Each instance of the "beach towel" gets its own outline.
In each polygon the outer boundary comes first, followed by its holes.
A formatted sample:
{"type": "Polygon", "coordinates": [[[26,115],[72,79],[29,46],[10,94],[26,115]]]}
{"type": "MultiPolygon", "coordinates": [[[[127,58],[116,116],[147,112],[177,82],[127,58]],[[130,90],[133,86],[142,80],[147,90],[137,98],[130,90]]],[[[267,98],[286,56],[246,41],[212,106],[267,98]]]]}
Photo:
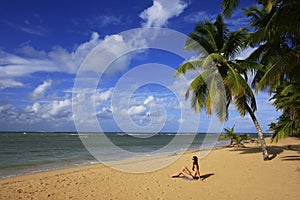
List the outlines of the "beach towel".
{"type": "Polygon", "coordinates": [[[198,180],[199,178],[198,177],[194,178],[183,177],[182,179],[185,180],[190,180],[190,181],[194,180],[198,180]]]}

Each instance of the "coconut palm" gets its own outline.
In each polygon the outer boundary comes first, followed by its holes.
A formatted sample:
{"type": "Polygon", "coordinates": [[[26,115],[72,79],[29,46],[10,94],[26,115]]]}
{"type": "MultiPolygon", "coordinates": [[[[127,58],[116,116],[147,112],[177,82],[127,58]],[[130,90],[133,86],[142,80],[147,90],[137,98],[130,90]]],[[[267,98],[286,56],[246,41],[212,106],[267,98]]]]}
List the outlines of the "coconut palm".
{"type": "Polygon", "coordinates": [[[229,32],[225,24],[221,15],[218,15],[215,22],[205,21],[196,26],[194,31],[190,36],[185,45],[185,49],[201,52],[196,60],[193,60],[180,65],[176,71],[175,75],[184,74],[190,70],[199,70],[199,74],[191,83],[186,94],[187,99],[192,92],[191,107],[199,113],[203,108],[211,116],[213,108],[218,115],[220,120],[223,121],[227,119],[228,115],[228,107],[231,102],[234,103],[241,116],[245,116],[248,112],[254,123],[257,130],[263,153],[263,159],[268,160],[269,158],[263,134],[258,121],[254,113],[256,110],[256,103],[254,95],[250,87],[247,82],[247,71],[245,70],[249,63],[240,61],[234,59],[241,50],[247,46],[247,35],[246,29],[240,29],[234,32],[229,32]],[[199,48],[199,44],[208,54],[204,54],[199,48]],[[218,87],[221,83],[224,87],[224,91],[218,87]]]}
{"type": "Polygon", "coordinates": [[[257,71],[255,78],[256,91],[268,88],[270,93],[273,93],[274,104],[276,108],[284,111],[277,124],[273,123],[269,126],[274,132],[272,138],[276,141],[289,135],[299,135],[300,119],[300,113],[298,95],[300,84],[299,78],[300,56],[300,1],[290,0],[279,0],[277,1],[273,1],[272,7],[262,7],[264,8],[251,7],[245,11],[248,17],[251,17],[252,21],[250,24],[255,30],[251,35],[250,40],[252,45],[259,45],[257,49],[252,54],[249,59],[258,61],[265,66],[262,69],[257,71]]]}

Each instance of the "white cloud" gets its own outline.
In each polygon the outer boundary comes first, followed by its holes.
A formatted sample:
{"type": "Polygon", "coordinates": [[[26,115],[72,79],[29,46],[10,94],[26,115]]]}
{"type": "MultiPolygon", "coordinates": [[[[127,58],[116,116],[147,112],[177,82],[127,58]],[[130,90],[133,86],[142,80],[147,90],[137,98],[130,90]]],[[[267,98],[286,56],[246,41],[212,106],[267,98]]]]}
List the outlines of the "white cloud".
{"type": "Polygon", "coordinates": [[[112,117],[112,112],[111,107],[104,107],[99,111],[97,113],[97,117],[101,119],[111,119],[112,117]]]}
{"type": "Polygon", "coordinates": [[[184,21],[190,23],[197,23],[201,22],[205,20],[210,20],[214,21],[216,17],[216,15],[212,15],[208,13],[205,11],[200,11],[193,13],[189,14],[184,17],[184,21]]]}
{"type": "Polygon", "coordinates": [[[28,45],[24,45],[26,46],[23,46],[15,51],[17,51],[17,53],[19,53],[27,57],[43,58],[47,55],[45,51],[42,50],[42,51],[37,50],[32,47],[28,45]]]}
{"type": "Polygon", "coordinates": [[[145,98],[144,104],[146,105],[152,102],[153,100],[154,102],[154,98],[151,94],[151,96],[148,96],[146,100],[145,98]]]}
{"type": "Polygon", "coordinates": [[[105,91],[99,92],[96,93],[96,97],[95,101],[97,102],[98,101],[102,102],[107,100],[111,97],[113,90],[113,88],[111,88],[105,91]]]}
{"type": "Polygon", "coordinates": [[[0,52],[0,77],[3,78],[14,78],[23,77],[35,72],[42,71],[49,72],[58,71],[58,68],[55,67],[51,61],[50,61],[46,58],[42,59],[38,58],[33,58],[23,57],[5,52],[1,51],[0,52]]]}
{"type": "Polygon", "coordinates": [[[52,101],[45,103],[41,104],[36,102],[31,105],[26,106],[24,109],[18,108],[12,105],[0,106],[0,123],[2,127],[7,127],[12,130],[19,130],[19,129],[31,127],[31,130],[41,130],[45,127],[50,127],[52,131],[54,128],[58,128],[54,130],[63,130],[67,127],[73,127],[72,108],[72,103],[70,99],[66,99],[59,101],[52,101]]]}
{"type": "Polygon", "coordinates": [[[7,88],[11,88],[24,87],[24,84],[18,81],[16,81],[12,79],[11,79],[3,78],[5,79],[0,79],[0,90],[3,89],[7,88]]]}
{"type": "Polygon", "coordinates": [[[41,110],[41,105],[39,103],[35,103],[31,106],[27,106],[24,111],[28,113],[35,113],[39,112],[40,108],[41,110]]]}
{"type": "Polygon", "coordinates": [[[45,36],[47,32],[47,29],[44,28],[41,24],[41,23],[35,25],[31,23],[27,20],[25,20],[24,25],[21,25],[13,23],[9,21],[4,20],[2,21],[11,27],[17,30],[19,30],[29,34],[41,36],[45,36]]]}
{"type": "Polygon", "coordinates": [[[175,0],[171,1],[167,0],[154,0],[152,6],[144,10],[140,15],[140,16],[144,21],[142,24],[143,27],[162,27],[167,25],[168,21],[168,20],[181,14],[183,11],[187,6],[188,5],[180,0],[175,0]]]}
{"type": "Polygon", "coordinates": [[[49,112],[45,113],[46,114],[42,116],[47,118],[49,118],[47,117],[60,118],[67,118],[71,116],[72,110],[72,104],[71,100],[67,99],[64,100],[60,101],[54,101],[50,103],[51,109],[50,108],[49,112]]]}
{"type": "Polygon", "coordinates": [[[116,34],[114,35],[107,35],[104,39],[100,41],[99,45],[90,53],[88,58],[84,62],[82,65],[83,68],[80,70],[102,73],[104,72],[109,75],[112,75],[118,72],[123,71],[127,68],[131,59],[131,55],[125,54],[137,48],[140,43],[136,41],[138,38],[134,36],[132,40],[125,39],[122,35],[116,34]]]}
{"type": "MultiPolygon", "coordinates": [[[[89,41],[83,43],[78,46],[74,51],[70,52],[63,48],[58,46],[53,47],[51,51],[47,52],[43,51],[39,51],[30,46],[24,46],[16,51],[19,54],[14,54],[2,51],[0,51],[0,78],[13,80],[13,79],[21,77],[25,77],[33,73],[42,71],[45,72],[64,72],[72,74],[76,73],[80,65],[83,60],[92,49],[98,45],[100,41],[98,33],[93,33],[89,41]]],[[[7,84],[6,88],[7,87],[13,87],[13,84],[7,84]]],[[[17,86],[21,86],[18,83],[17,86]]],[[[4,86],[1,87],[4,88],[4,86]]]]}
{"type": "Polygon", "coordinates": [[[1,113],[6,113],[6,111],[7,111],[13,106],[9,104],[6,105],[0,106],[0,113],[3,114],[1,113]]]}
{"type": "Polygon", "coordinates": [[[137,106],[133,106],[128,109],[128,114],[131,115],[140,115],[145,114],[145,113],[147,109],[145,106],[141,105],[137,106]]]}
{"type": "Polygon", "coordinates": [[[113,25],[118,25],[122,23],[121,17],[110,15],[102,15],[87,19],[88,24],[92,27],[101,28],[113,25]]]}
{"type": "Polygon", "coordinates": [[[32,93],[29,94],[29,98],[33,100],[39,100],[43,98],[44,98],[44,93],[45,95],[46,90],[50,88],[52,84],[52,80],[47,80],[45,81],[36,88],[35,89],[32,93]]]}

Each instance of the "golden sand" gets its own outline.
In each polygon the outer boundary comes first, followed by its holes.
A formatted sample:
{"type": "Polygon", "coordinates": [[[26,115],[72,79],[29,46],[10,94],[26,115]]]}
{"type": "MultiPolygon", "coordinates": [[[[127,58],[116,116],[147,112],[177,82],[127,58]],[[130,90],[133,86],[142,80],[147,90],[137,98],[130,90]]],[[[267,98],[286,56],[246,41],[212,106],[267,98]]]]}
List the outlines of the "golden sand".
{"type": "MultiPolygon", "coordinates": [[[[212,151],[206,156],[200,159],[200,172],[205,181],[191,181],[180,178],[170,178],[170,175],[178,171],[184,166],[191,167],[191,159],[193,155],[199,154],[199,152],[191,151],[187,152],[173,163],[159,170],[151,172],[137,174],[119,171],[101,164],[98,164],[75,168],[52,171],[20,176],[0,180],[0,200],[31,199],[35,199],[39,200],[48,199],[98,199],[122,199],[126,200],[139,199],[147,199],[151,200],[166,199],[199,199],[203,200],[207,199],[216,200],[232,199],[255,200],[271,200],[300,199],[300,139],[294,138],[287,138],[276,144],[270,144],[267,140],[269,152],[273,159],[269,161],[263,161],[260,146],[254,143],[246,144],[246,148],[219,148],[212,151]]],[[[167,156],[159,156],[156,158],[138,159],[134,162],[125,161],[117,163],[119,165],[128,165],[130,170],[151,165],[160,164],[170,158],[167,156]]]]}

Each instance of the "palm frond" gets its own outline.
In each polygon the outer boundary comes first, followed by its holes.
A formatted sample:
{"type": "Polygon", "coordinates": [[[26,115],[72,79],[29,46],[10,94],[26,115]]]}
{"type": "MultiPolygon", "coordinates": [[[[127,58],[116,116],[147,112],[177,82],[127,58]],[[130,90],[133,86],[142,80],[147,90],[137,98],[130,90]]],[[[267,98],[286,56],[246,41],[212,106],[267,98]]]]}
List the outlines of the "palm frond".
{"type": "Polygon", "coordinates": [[[224,22],[221,14],[220,13],[217,17],[215,22],[214,25],[216,29],[216,31],[214,39],[218,50],[222,49],[222,47],[224,46],[225,40],[226,42],[228,38],[228,34],[229,30],[226,27],[225,23],[224,22]]]}
{"type": "Polygon", "coordinates": [[[251,108],[253,112],[257,109],[256,104],[255,97],[250,87],[247,82],[232,66],[228,65],[228,74],[226,78],[224,80],[224,86],[230,88],[231,95],[233,96],[234,102],[240,114],[243,116],[247,113],[247,110],[250,105],[251,108]]]}
{"type": "Polygon", "coordinates": [[[193,70],[195,70],[201,66],[202,66],[203,61],[201,60],[193,60],[186,62],[179,66],[175,72],[174,75],[176,76],[180,76],[178,75],[184,74],[188,71],[193,70]]]}
{"type": "Polygon", "coordinates": [[[240,30],[231,33],[228,39],[224,45],[221,51],[225,54],[225,57],[231,58],[229,57],[234,57],[239,54],[242,49],[246,47],[247,42],[246,29],[238,29],[240,30]]]}
{"type": "Polygon", "coordinates": [[[299,135],[300,131],[300,119],[295,120],[286,122],[279,122],[276,126],[276,127],[271,128],[272,130],[274,129],[276,130],[273,135],[272,133],[271,141],[274,142],[274,141],[277,142],[281,139],[285,138],[289,136],[294,136],[299,135]]]}
{"type": "Polygon", "coordinates": [[[230,88],[231,95],[236,96],[240,96],[245,94],[245,81],[241,75],[236,72],[232,66],[228,65],[227,64],[228,70],[227,76],[224,80],[224,86],[230,88]]]}
{"type": "Polygon", "coordinates": [[[184,50],[190,50],[203,53],[204,52],[210,53],[214,52],[214,50],[208,42],[204,38],[200,37],[195,33],[191,33],[193,34],[190,34],[186,41],[184,48],[184,50]]]}
{"type": "Polygon", "coordinates": [[[259,4],[262,4],[266,10],[271,11],[271,10],[278,2],[278,0],[258,0],[259,4]]]}
{"type": "Polygon", "coordinates": [[[273,85],[273,87],[277,87],[278,86],[278,82],[285,72],[289,72],[296,68],[296,67],[300,65],[300,49],[296,49],[289,52],[276,62],[267,70],[265,74],[257,85],[256,92],[261,89],[265,89],[268,85],[273,85]]]}
{"type": "Polygon", "coordinates": [[[228,18],[230,17],[233,11],[234,10],[236,9],[240,1],[241,0],[222,0],[222,7],[224,15],[228,18]]]}
{"type": "Polygon", "coordinates": [[[244,71],[250,70],[257,71],[255,70],[262,71],[264,70],[264,65],[260,63],[249,60],[245,59],[247,60],[235,60],[235,61],[239,66],[239,70],[244,71]]]}
{"type": "Polygon", "coordinates": [[[186,92],[185,97],[186,101],[189,97],[189,94],[192,93],[191,103],[191,107],[195,110],[196,113],[199,113],[203,108],[205,104],[206,97],[207,85],[204,79],[204,77],[210,76],[207,70],[204,70],[193,80],[189,86],[188,90],[186,92]]]}
{"type": "Polygon", "coordinates": [[[206,41],[209,45],[211,49],[213,49],[212,53],[213,52],[217,52],[218,50],[218,49],[215,38],[216,34],[216,28],[213,23],[209,21],[204,21],[206,22],[201,23],[195,27],[195,34],[196,34],[200,37],[201,37],[206,40],[206,41]]]}
{"type": "Polygon", "coordinates": [[[214,65],[218,63],[222,64],[226,63],[226,59],[221,55],[217,53],[212,53],[207,56],[207,57],[203,59],[202,67],[201,67],[202,69],[209,68],[213,68],[211,67],[216,66],[214,65]]]}
{"type": "Polygon", "coordinates": [[[227,111],[225,95],[225,89],[222,82],[222,79],[219,73],[212,73],[209,78],[209,80],[205,80],[209,83],[207,83],[208,87],[208,92],[206,102],[206,110],[208,115],[211,115],[214,110],[217,114],[221,122],[222,121],[223,122],[227,117],[227,111]]]}
{"type": "Polygon", "coordinates": [[[224,87],[222,81],[222,79],[216,70],[206,69],[201,72],[191,83],[186,93],[186,99],[188,99],[190,93],[192,93],[191,103],[191,107],[198,113],[204,108],[205,108],[207,115],[211,115],[213,111],[216,112],[220,120],[223,121],[227,119],[227,108],[225,96],[226,96],[224,87]]]}
{"type": "Polygon", "coordinates": [[[279,35],[287,33],[287,32],[290,33],[299,35],[300,33],[300,1],[283,1],[278,8],[273,6],[273,9],[277,9],[276,10],[268,22],[266,26],[266,34],[267,32],[269,38],[271,38],[275,36],[275,35],[279,35]],[[288,15],[288,18],[284,17],[288,15]]]}

